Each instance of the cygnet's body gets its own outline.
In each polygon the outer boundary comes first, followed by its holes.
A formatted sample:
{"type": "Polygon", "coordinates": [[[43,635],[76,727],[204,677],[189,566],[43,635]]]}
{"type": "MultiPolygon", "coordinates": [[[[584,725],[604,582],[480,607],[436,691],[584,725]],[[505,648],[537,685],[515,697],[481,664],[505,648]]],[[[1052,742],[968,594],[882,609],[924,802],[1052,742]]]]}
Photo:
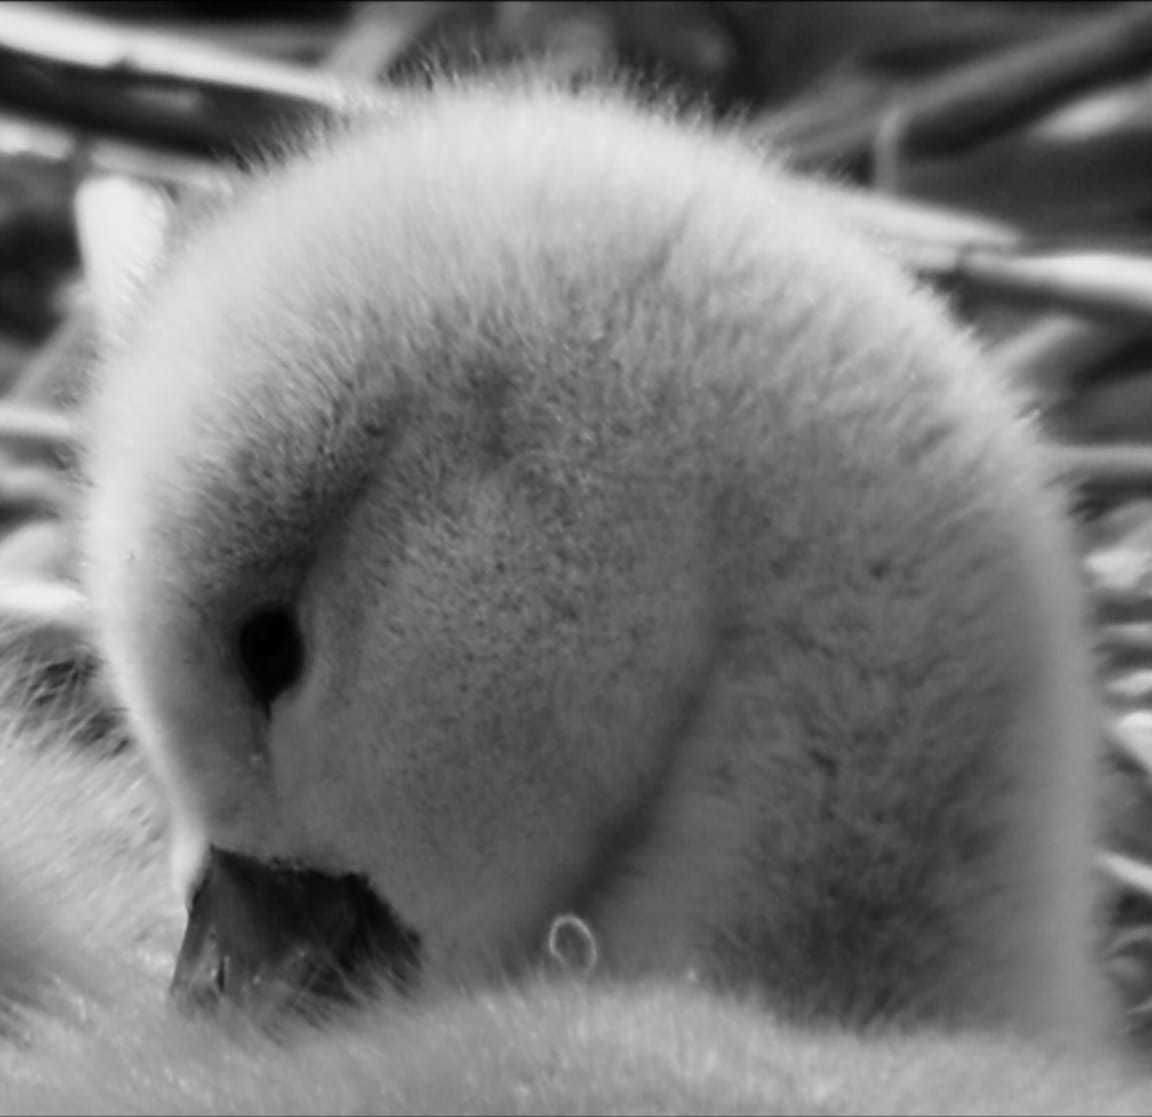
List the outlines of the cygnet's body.
{"type": "Polygon", "coordinates": [[[606,978],[693,973],[712,985],[756,991],[785,1016],[856,1023],[978,1022],[1082,1041],[1100,1024],[1090,956],[1089,850],[1095,711],[1069,533],[1033,430],[993,371],[936,306],[837,222],[825,199],[729,140],[594,96],[450,89],[382,124],[361,126],[261,179],[190,239],[147,296],[137,325],[107,365],[93,408],[85,577],[115,685],[173,803],[190,894],[207,851],[365,881],[414,948],[419,985],[473,984],[535,964],[554,917],[571,911],[591,928],[606,978]]]}

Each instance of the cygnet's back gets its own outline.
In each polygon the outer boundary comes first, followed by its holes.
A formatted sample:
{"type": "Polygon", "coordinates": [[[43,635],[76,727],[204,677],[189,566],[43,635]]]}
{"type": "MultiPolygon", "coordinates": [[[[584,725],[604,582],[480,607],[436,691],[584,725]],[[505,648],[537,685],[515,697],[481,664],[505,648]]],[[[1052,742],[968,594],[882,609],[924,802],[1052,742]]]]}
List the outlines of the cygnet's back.
{"type": "Polygon", "coordinates": [[[838,223],[822,195],[720,136],[638,112],[606,96],[491,90],[444,90],[398,118],[356,128],[261,179],[192,239],[157,282],[120,354],[110,361],[94,411],[86,569],[108,660],[137,731],[176,804],[190,889],[218,856],[362,879],[389,913],[422,981],[473,981],[533,963],[555,916],[572,911],[592,929],[606,975],[691,972],[720,985],[759,989],[784,1014],[855,1022],[980,1021],[1081,1038],[1096,1024],[1088,882],[1094,708],[1070,538],[1033,429],[984,359],[933,303],[838,223]]]}

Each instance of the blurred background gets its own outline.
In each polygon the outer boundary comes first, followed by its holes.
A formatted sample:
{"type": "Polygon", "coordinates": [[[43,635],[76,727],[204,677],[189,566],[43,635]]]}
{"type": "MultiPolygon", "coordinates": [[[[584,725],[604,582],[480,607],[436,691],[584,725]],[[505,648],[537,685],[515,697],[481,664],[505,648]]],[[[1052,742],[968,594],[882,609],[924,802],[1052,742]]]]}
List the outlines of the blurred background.
{"type": "Polygon", "coordinates": [[[741,128],[750,142],[827,181],[851,219],[945,298],[980,337],[1003,376],[1024,385],[1055,445],[1054,471],[1072,495],[1097,622],[1099,661],[1108,706],[1099,744],[1107,797],[1098,868],[1108,887],[1109,921],[1102,952],[1138,1040],[1152,1042],[1152,4],[1004,2],[577,2],[185,3],[142,1],[0,5],[0,650],[29,657],[29,708],[58,710],[61,701],[91,722],[94,743],[121,740],[93,678],[82,613],[76,609],[72,482],[85,380],[99,348],[92,303],[116,306],[123,261],[163,234],[176,209],[214,196],[239,170],[301,129],[366,110],[403,112],[404,97],[446,73],[543,71],[571,85],[626,79],[641,97],[671,97],[741,128]]]}

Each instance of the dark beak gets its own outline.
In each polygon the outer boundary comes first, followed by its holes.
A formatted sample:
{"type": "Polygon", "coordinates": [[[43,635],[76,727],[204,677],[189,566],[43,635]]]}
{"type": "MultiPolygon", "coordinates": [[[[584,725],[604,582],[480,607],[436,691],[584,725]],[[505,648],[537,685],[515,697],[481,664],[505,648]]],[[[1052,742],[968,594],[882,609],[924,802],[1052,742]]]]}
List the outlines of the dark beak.
{"type": "Polygon", "coordinates": [[[367,994],[382,978],[403,992],[416,977],[419,966],[419,940],[358,876],[335,877],[309,870],[266,863],[213,847],[204,875],[190,905],[188,924],[169,991],[179,1006],[189,1010],[213,1009],[223,1000],[261,1015],[276,1015],[281,1008],[367,994]]]}

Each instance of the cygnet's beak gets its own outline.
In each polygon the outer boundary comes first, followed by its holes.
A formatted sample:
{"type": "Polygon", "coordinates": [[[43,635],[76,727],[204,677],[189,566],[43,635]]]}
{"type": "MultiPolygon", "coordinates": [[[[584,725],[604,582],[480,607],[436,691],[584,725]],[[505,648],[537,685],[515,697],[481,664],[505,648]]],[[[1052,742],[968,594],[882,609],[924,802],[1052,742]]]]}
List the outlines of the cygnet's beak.
{"type": "Polygon", "coordinates": [[[315,999],[344,999],[370,990],[372,982],[384,978],[402,991],[415,978],[419,964],[419,936],[405,927],[359,876],[334,877],[314,871],[265,863],[213,847],[200,884],[191,902],[187,928],[169,991],[179,1006],[189,1010],[213,1009],[222,1000],[265,1016],[289,1004],[303,1005],[315,999]]]}

